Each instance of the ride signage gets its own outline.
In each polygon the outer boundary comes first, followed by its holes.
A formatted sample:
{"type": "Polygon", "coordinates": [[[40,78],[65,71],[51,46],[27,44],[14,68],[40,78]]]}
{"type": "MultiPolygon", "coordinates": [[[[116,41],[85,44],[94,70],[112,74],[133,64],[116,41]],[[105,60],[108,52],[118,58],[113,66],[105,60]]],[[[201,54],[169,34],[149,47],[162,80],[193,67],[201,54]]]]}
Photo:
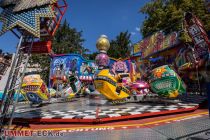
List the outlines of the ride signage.
{"type": "Polygon", "coordinates": [[[187,29],[188,33],[192,39],[195,46],[196,59],[201,59],[207,56],[208,56],[209,53],[210,43],[208,39],[208,36],[204,29],[204,28],[200,21],[196,16],[191,13],[186,13],[185,16],[185,25],[187,29]]]}
{"type": "Polygon", "coordinates": [[[139,44],[134,45],[134,54],[140,52],[142,52],[142,57],[144,57],[144,58],[154,53],[161,51],[165,49],[173,46],[177,44],[178,40],[178,34],[175,32],[172,33],[166,36],[161,32],[157,32],[151,36],[148,37],[138,43],[139,44]]]}

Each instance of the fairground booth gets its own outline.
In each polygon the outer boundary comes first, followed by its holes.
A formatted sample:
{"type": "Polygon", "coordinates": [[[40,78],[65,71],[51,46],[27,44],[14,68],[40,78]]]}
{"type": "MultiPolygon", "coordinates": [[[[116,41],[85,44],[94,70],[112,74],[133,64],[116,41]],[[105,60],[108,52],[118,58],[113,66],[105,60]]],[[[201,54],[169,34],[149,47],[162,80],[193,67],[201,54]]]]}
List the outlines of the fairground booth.
{"type": "Polygon", "coordinates": [[[182,35],[178,32],[173,32],[166,35],[163,32],[159,31],[152,35],[135,44],[133,47],[133,54],[132,59],[136,61],[138,71],[140,72],[143,77],[147,77],[150,75],[150,71],[157,67],[165,65],[169,65],[172,69],[176,71],[183,80],[187,86],[187,91],[188,93],[197,94],[204,94],[206,93],[206,89],[205,80],[206,79],[205,74],[203,74],[206,69],[203,64],[199,64],[202,66],[197,67],[193,67],[194,59],[195,61],[194,51],[190,43],[185,42],[180,39],[182,35]]]}

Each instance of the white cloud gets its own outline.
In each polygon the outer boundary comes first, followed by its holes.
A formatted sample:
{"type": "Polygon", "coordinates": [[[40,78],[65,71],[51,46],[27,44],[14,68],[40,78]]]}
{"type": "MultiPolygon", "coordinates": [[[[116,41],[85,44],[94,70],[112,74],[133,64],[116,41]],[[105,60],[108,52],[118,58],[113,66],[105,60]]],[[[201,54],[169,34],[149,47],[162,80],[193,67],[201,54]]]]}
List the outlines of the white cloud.
{"type": "Polygon", "coordinates": [[[134,28],[137,29],[135,30],[139,32],[140,30],[140,28],[139,27],[134,28]]]}
{"type": "Polygon", "coordinates": [[[131,32],[131,35],[136,35],[136,33],[135,32],[131,32]]]}

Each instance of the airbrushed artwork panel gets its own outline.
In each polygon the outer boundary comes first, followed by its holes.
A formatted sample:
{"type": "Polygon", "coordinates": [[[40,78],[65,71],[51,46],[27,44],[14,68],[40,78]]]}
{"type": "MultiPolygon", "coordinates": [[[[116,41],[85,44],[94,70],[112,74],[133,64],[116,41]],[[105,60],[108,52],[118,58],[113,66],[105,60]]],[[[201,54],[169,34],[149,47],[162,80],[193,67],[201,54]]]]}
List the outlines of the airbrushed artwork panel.
{"type": "Polygon", "coordinates": [[[114,74],[119,73],[129,73],[130,71],[130,67],[129,60],[122,60],[118,59],[120,60],[110,59],[109,67],[111,72],[114,74]]]}
{"type": "MultiPolygon", "coordinates": [[[[94,76],[98,71],[98,67],[95,62],[96,61],[92,61],[84,59],[81,55],[75,54],[68,54],[64,55],[59,55],[52,57],[50,69],[50,77],[48,78],[53,79],[57,73],[59,71],[60,71],[61,77],[65,75],[66,76],[73,74],[75,74],[79,77],[84,76],[89,76],[94,77],[94,76]]],[[[116,60],[111,58],[109,64],[110,71],[114,73],[129,73],[130,71],[130,69],[129,60],[116,60]]],[[[52,81],[50,80],[50,85],[52,85],[52,81]]]]}
{"type": "Polygon", "coordinates": [[[50,79],[55,75],[57,70],[63,71],[62,72],[63,74],[67,76],[71,74],[75,74],[79,77],[80,76],[92,76],[97,72],[98,68],[94,61],[85,60],[82,56],[75,54],[67,54],[69,55],[64,55],[54,56],[52,59],[50,69],[50,79]]]}

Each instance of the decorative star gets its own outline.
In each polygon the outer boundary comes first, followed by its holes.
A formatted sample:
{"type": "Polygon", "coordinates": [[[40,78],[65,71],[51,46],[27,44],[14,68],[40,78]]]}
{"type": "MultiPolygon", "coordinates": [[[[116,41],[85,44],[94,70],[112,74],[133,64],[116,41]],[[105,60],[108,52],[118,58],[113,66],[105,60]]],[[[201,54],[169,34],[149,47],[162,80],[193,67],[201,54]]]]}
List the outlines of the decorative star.
{"type": "Polygon", "coordinates": [[[39,37],[40,39],[40,26],[41,22],[40,18],[51,18],[55,16],[54,12],[51,7],[50,5],[47,5],[43,7],[34,8],[26,11],[16,12],[18,13],[13,12],[14,6],[11,6],[3,10],[0,16],[0,21],[3,22],[2,31],[1,29],[0,35],[4,34],[5,32],[14,28],[18,27],[22,28],[30,33],[36,37],[39,37]]]}
{"type": "Polygon", "coordinates": [[[15,6],[13,10],[13,12],[19,12],[23,10],[26,10],[31,8],[40,7],[45,5],[49,5],[57,2],[57,0],[19,0],[15,6]]]}
{"type": "Polygon", "coordinates": [[[14,5],[13,13],[14,12],[19,12],[23,10],[26,10],[32,8],[39,7],[52,4],[57,2],[59,0],[1,0],[0,3],[0,7],[5,8],[3,7],[7,7],[13,5],[14,5]]]}
{"type": "Polygon", "coordinates": [[[13,5],[17,4],[20,0],[1,0],[0,2],[0,6],[3,7],[10,6],[8,5],[13,5]]]}

